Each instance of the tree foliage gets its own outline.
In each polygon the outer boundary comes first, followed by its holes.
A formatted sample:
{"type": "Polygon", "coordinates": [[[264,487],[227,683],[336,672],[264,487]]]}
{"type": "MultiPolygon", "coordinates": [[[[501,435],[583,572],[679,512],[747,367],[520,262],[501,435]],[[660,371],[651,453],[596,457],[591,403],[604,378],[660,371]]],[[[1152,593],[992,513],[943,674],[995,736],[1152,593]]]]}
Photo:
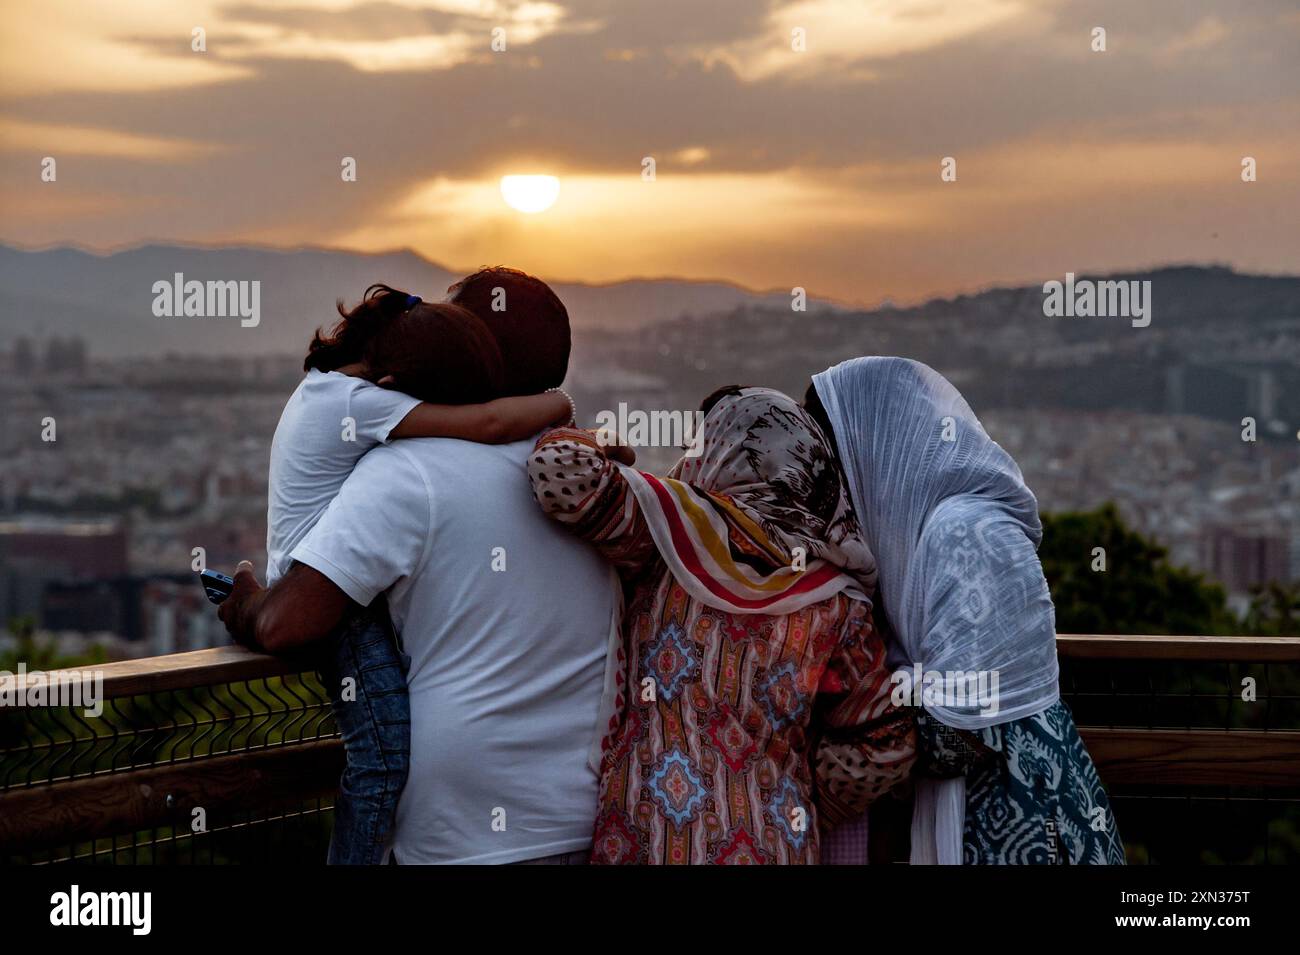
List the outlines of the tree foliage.
{"type": "Polygon", "coordinates": [[[1196,572],[1170,564],[1165,549],[1126,527],[1116,507],[1109,503],[1094,511],[1043,515],[1044,534],[1039,553],[1056,608],[1058,632],[1108,634],[1242,634],[1245,625],[1227,608],[1225,591],[1196,572]],[[1093,568],[1099,566],[1097,548],[1104,550],[1104,570],[1093,568]]]}

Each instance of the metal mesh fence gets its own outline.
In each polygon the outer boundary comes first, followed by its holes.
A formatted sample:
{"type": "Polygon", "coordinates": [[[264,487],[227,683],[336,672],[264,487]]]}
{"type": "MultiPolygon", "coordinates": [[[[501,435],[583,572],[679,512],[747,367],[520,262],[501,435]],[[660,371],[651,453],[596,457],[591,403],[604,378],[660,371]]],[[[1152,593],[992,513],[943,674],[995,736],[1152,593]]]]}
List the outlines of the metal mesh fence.
{"type": "MultiPolygon", "coordinates": [[[[1061,692],[1080,726],[1149,729],[1300,730],[1300,674],[1295,664],[1165,660],[1067,659],[1061,659],[1061,692]]],[[[1260,787],[1245,773],[1239,785],[1220,787],[1108,785],[1108,789],[1130,864],[1300,864],[1300,774],[1292,787],[1260,787]]]]}
{"type": "MultiPolygon", "coordinates": [[[[0,710],[0,796],[22,790],[122,774],[152,766],[191,767],[197,775],[215,758],[295,746],[338,737],[327,695],[314,673],[296,673],[212,685],[109,698],[102,702],[102,713],[89,716],[82,706],[30,706],[0,710]]],[[[221,813],[198,830],[180,824],[127,833],[106,832],[103,838],[18,852],[8,851],[0,838],[0,859],[7,862],[186,863],[260,862],[307,863],[324,860],[332,809],[330,799],[315,799],[308,802],[221,813]]]]}
{"type": "MultiPolygon", "coordinates": [[[[291,748],[338,737],[327,694],[313,673],[294,673],[105,699],[102,712],[90,717],[80,707],[43,706],[0,709],[0,813],[5,795],[25,790],[36,792],[153,767],[191,767],[197,775],[219,758],[291,748]]],[[[1080,726],[1134,729],[1294,731],[1300,727],[1300,679],[1295,664],[1064,658],[1062,662],[1062,693],[1080,726]]],[[[1300,863],[1300,777],[1294,787],[1257,786],[1246,773],[1239,784],[1226,787],[1108,785],[1131,864],[1300,863]]],[[[176,864],[316,864],[324,861],[332,817],[332,801],[325,797],[219,812],[197,830],[182,823],[101,835],[67,844],[10,850],[0,837],[0,861],[41,863],[176,864]]]]}

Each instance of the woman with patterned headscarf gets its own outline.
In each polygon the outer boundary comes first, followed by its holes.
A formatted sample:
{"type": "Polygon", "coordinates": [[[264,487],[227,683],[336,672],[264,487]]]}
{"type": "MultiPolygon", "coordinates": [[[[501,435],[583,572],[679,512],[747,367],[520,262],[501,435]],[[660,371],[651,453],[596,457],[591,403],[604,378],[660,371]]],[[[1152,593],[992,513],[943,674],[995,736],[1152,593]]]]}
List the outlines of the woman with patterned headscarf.
{"type": "Polygon", "coordinates": [[[818,863],[820,829],[860,814],[873,799],[905,778],[913,760],[916,734],[909,711],[892,703],[883,643],[873,629],[869,597],[875,585],[875,561],[858,528],[833,452],[820,428],[791,397],[763,388],[729,388],[710,396],[696,442],[664,479],[613,463],[592,433],[565,427],[542,434],[528,467],[534,495],[546,513],[598,548],[620,572],[626,594],[620,646],[611,648],[606,708],[599,729],[599,805],[591,861],[599,863],[818,863]]]}
{"type": "Polygon", "coordinates": [[[1124,853],[1106,795],[1065,703],[1059,699],[1054,610],[1036,551],[1042,535],[1036,502],[1013,459],[987,435],[961,394],[931,367],[902,358],[873,357],[848,360],[814,377],[806,405],[835,443],[865,540],[879,559],[880,596],[892,635],[889,660],[917,686],[919,744],[910,848],[913,863],[1018,863],[1123,864],[1124,853]],[[987,692],[970,693],[973,676],[987,692]]]}

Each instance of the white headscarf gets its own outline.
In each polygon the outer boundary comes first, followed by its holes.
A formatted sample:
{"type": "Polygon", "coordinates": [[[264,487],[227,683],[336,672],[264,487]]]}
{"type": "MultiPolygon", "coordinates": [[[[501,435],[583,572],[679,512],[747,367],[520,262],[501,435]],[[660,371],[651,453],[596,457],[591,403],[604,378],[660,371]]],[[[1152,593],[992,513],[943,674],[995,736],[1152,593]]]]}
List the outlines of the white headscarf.
{"type": "MultiPolygon", "coordinates": [[[[979,702],[925,701],[926,712],[950,727],[973,730],[1033,715],[1059,700],[1054,610],[1036,551],[1042,535],[1036,502],[1013,459],[987,435],[969,406],[952,384],[928,366],[907,359],[877,357],[848,360],[814,377],[814,385],[831,422],[851,495],[866,541],[877,560],[883,606],[897,638],[891,660],[929,672],[997,673],[997,712],[984,712],[979,702]]],[[[960,862],[965,780],[945,781],[920,780],[913,824],[913,861],[960,862]]]]}

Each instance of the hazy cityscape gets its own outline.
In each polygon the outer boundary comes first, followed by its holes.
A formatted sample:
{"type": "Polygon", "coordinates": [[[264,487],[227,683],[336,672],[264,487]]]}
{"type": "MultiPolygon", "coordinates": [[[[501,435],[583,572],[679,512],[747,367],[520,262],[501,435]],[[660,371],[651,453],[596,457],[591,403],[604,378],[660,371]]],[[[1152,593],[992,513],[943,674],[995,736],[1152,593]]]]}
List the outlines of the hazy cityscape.
{"type": "MultiPolygon", "coordinates": [[[[1044,511],[1087,509],[1115,500],[1128,523],[1170,549],[1172,559],[1223,584],[1235,609],[1244,609],[1252,585],[1300,577],[1299,321],[1294,305],[1275,305],[1269,297],[1300,285],[1292,279],[1263,280],[1205,269],[1157,274],[1165,308],[1148,329],[1069,325],[1043,318],[1035,289],[1004,290],[907,309],[865,312],[819,307],[797,313],[760,297],[716,313],[645,322],[631,328],[586,322],[578,329],[569,384],[586,425],[604,408],[693,409],[708,390],[726,383],[762,383],[801,395],[810,374],[842,358],[871,353],[905,354],[932,363],[960,385],[994,437],[1017,458],[1044,511]],[[1232,322],[1213,321],[1206,313],[1220,307],[1207,283],[1242,308],[1240,285],[1266,290],[1232,322]],[[1249,418],[1257,440],[1242,439],[1249,418]]],[[[228,570],[245,557],[264,567],[266,480],[270,441],[282,406],[301,374],[296,355],[103,357],[79,334],[0,339],[0,455],[0,621],[29,620],[61,653],[75,654],[96,643],[111,657],[158,654],[217,645],[227,638],[191,574],[197,547],[210,567],[228,570]]],[[[664,469],[677,454],[670,446],[641,449],[641,466],[664,469]]]]}

